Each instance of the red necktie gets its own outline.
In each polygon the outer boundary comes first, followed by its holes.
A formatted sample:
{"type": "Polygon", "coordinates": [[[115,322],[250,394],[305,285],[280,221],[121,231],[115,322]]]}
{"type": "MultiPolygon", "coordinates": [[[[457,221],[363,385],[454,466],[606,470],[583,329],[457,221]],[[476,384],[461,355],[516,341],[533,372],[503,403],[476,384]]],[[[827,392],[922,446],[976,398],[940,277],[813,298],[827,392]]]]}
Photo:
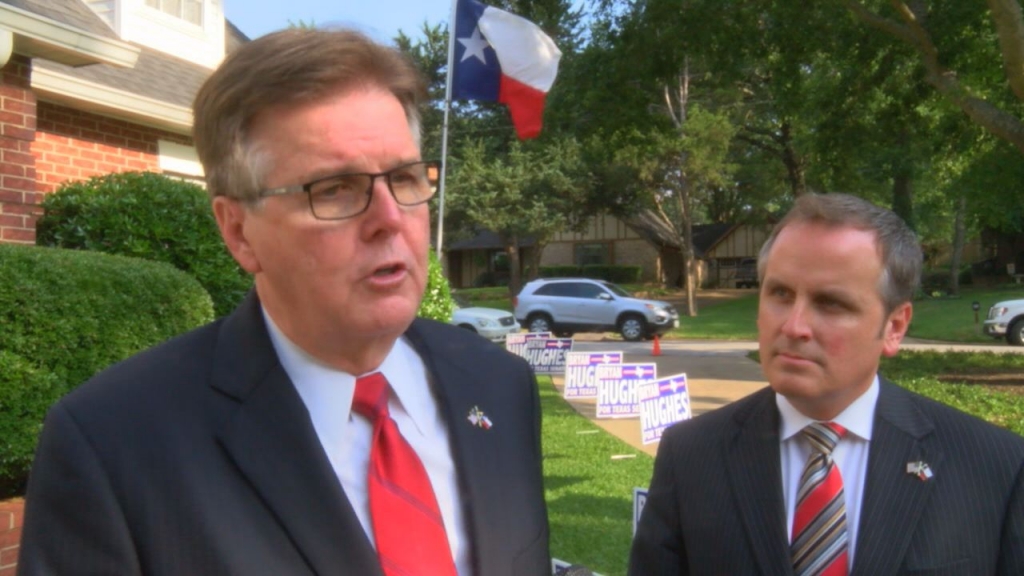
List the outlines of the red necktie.
{"type": "Polygon", "coordinates": [[[368,475],[368,491],[373,531],[380,563],[385,576],[455,576],[456,572],[441,514],[426,471],[418,456],[402,436],[388,410],[389,385],[384,376],[378,372],[357,379],[352,409],[369,419],[373,426],[368,475]]]}
{"type": "Polygon", "coordinates": [[[843,484],[839,469],[834,464],[831,454],[836,444],[846,431],[842,426],[834,423],[816,423],[806,427],[801,433],[811,442],[812,451],[801,477],[794,517],[791,548],[795,574],[799,576],[846,576],[848,572],[848,539],[843,484]]]}

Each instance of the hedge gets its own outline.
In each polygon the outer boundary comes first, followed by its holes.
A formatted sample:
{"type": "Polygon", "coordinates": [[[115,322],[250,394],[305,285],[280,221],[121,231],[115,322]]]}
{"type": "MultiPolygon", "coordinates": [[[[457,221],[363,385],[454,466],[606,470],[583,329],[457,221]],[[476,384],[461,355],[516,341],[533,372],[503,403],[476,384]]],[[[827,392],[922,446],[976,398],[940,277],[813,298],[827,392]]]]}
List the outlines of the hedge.
{"type": "Polygon", "coordinates": [[[41,411],[69,390],[106,367],[137,352],[213,319],[213,301],[200,284],[193,278],[167,264],[94,252],[4,244],[0,244],[0,348],[4,353],[0,365],[0,488],[11,489],[25,473],[29,447],[34,446],[41,411]]]}
{"type": "Polygon", "coordinates": [[[210,207],[208,195],[199,185],[144,171],[105,174],[88,180],[67,182],[43,200],[44,215],[37,221],[37,245],[89,250],[165,262],[194,276],[212,297],[217,317],[228,314],[240,303],[252,285],[251,277],[239,267],[224,245],[210,207]]]}
{"type": "Polygon", "coordinates": [[[555,266],[542,266],[539,270],[539,276],[544,278],[561,277],[581,277],[604,280],[619,284],[631,284],[640,282],[642,271],[641,266],[613,265],[586,265],[582,266],[568,265],[557,265],[555,266]]]}
{"type": "Polygon", "coordinates": [[[59,379],[52,373],[38,367],[22,357],[5,350],[0,350],[0,500],[22,493],[32,460],[38,435],[47,409],[59,395],[59,379]]]}

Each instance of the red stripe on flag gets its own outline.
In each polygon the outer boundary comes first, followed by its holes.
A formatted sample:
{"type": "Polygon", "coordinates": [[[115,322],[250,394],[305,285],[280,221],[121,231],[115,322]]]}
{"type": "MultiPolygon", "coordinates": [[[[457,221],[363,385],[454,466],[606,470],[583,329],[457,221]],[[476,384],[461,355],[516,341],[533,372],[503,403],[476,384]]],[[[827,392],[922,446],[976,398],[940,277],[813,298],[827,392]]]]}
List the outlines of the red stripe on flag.
{"type": "Polygon", "coordinates": [[[507,105],[518,136],[521,140],[537,137],[541,131],[543,112],[546,97],[545,93],[513,79],[503,74],[500,81],[499,102],[507,105]]]}

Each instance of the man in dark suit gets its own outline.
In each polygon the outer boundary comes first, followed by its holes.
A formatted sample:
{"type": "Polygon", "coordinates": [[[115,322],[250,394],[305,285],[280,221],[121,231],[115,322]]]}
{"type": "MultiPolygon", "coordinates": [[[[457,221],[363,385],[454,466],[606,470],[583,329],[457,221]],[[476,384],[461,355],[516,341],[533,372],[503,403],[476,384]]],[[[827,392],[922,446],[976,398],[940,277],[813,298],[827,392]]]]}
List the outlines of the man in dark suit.
{"type": "Polygon", "coordinates": [[[911,300],[920,278],[921,252],[914,234],[896,214],[849,195],[803,195],[765,243],[758,262],[761,287],[758,317],[760,360],[770,387],[737,402],[671,428],[661,440],[647,501],[633,542],[629,574],[636,576],[695,574],[854,574],[866,576],[895,574],[1024,575],[1024,438],[896,386],[877,375],[880,356],[895,355],[912,318],[911,300]]]}
{"type": "Polygon", "coordinates": [[[437,188],[437,165],[420,159],[418,103],[424,91],[418,72],[401,54],[353,32],[293,29],[265,36],[237,49],[206,82],[195,101],[195,141],[206,172],[215,215],[227,248],[255,280],[255,292],[230,316],[140,354],[100,374],[61,400],[48,414],[30,479],[19,574],[274,575],[536,575],[551,572],[542,484],[539,399],[534,378],[525,363],[479,337],[447,325],[414,318],[426,285],[429,226],[428,202],[437,188]]]}

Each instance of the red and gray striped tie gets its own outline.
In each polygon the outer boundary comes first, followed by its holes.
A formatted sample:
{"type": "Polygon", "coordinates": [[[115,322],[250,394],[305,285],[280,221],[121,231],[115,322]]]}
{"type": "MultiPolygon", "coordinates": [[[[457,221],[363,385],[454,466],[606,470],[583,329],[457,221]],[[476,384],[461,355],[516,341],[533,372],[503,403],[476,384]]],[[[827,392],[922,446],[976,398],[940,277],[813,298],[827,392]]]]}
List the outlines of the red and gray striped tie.
{"type": "Polygon", "coordinates": [[[795,576],[846,576],[848,572],[848,539],[843,482],[838,468],[832,460],[832,451],[846,430],[836,423],[816,423],[806,427],[801,433],[810,441],[812,451],[801,477],[794,517],[791,546],[795,576]]]}
{"type": "Polygon", "coordinates": [[[380,564],[386,576],[428,575],[433,576],[455,576],[456,572],[441,514],[425,468],[415,452],[400,433],[388,410],[389,383],[381,373],[377,372],[357,379],[352,409],[369,419],[373,425],[373,433],[368,474],[368,491],[372,524],[380,564]]]}

